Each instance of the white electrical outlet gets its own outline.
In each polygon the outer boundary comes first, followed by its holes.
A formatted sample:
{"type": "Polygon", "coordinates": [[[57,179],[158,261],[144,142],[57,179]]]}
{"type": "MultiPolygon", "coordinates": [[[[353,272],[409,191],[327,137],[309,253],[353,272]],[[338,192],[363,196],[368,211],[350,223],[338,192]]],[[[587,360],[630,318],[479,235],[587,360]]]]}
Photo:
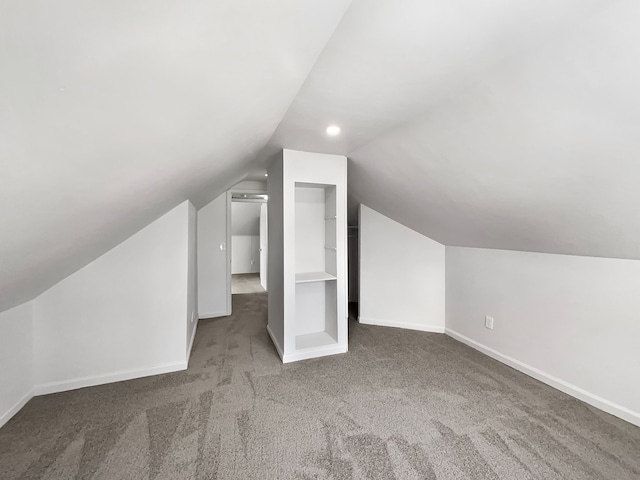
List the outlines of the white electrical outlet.
{"type": "Polygon", "coordinates": [[[195,322],[194,321],[195,312],[192,311],[191,316],[191,323],[195,322]]]}
{"type": "Polygon", "coordinates": [[[494,318],[487,316],[485,316],[485,327],[489,329],[493,329],[494,323],[494,318]]]}

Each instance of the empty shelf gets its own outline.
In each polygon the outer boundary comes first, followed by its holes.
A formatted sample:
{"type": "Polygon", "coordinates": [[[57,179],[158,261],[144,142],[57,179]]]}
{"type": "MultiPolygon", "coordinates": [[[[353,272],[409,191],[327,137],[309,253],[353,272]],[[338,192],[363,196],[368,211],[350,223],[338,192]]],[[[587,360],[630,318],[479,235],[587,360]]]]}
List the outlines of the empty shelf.
{"type": "Polygon", "coordinates": [[[295,340],[296,350],[311,348],[315,348],[328,346],[337,344],[336,340],[326,332],[320,332],[316,333],[313,333],[295,336],[295,340]]]}
{"type": "Polygon", "coordinates": [[[336,280],[336,276],[330,274],[326,272],[305,272],[303,273],[297,273],[295,279],[296,277],[296,283],[302,283],[322,281],[336,280]]]}

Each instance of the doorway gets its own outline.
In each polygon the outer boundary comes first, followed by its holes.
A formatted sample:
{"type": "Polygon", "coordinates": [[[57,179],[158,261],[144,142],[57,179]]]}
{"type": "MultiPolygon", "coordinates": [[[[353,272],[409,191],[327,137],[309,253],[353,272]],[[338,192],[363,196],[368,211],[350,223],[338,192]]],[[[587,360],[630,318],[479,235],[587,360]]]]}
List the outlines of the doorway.
{"type": "Polygon", "coordinates": [[[233,192],[231,199],[231,294],[241,294],[265,292],[267,287],[267,199],[265,194],[233,192]]]}

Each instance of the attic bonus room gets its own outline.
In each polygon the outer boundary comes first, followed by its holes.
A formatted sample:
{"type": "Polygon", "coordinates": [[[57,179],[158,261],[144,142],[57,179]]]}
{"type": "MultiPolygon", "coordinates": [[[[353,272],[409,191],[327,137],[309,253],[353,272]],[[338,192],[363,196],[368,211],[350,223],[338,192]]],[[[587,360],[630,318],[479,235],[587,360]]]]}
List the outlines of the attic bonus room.
{"type": "Polygon", "coordinates": [[[640,3],[630,0],[184,0],[72,1],[0,0],[0,479],[506,479],[640,480],[640,160],[640,3]]]}

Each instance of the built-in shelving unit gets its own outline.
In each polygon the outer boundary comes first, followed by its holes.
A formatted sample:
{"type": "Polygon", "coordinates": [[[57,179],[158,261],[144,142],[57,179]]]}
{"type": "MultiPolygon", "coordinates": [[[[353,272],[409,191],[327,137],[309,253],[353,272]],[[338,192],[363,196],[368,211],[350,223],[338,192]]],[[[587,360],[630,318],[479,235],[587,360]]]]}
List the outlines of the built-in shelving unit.
{"type": "Polygon", "coordinates": [[[336,280],[337,277],[326,272],[306,272],[297,274],[295,279],[296,283],[305,283],[312,282],[325,281],[336,280]]]}
{"type": "Polygon", "coordinates": [[[346,157],[285,150],[270,170],[268,180],[272,186],[269,190],[269,220],[282,218],[283,226],[269,225],[269,232],[282,230],[282,248],[273,248],[270,237],[269,257],[270,272],[274,261],[282,263],[282,278],[282,288],[281,295],[277,286],[269,289],[269,332],[284,362],[346,352],[347,348],[346,222],[346,157]],[[272,307],[272,302],[282,302],[283,310],[272,307]]]}
{"type": "Polygon", "coordinates": [[[336,185],[314,184],[295,182],[295,260],[296,274],[295,345],[297,351],[333,345],[337,345],[337,326],[336,283],[328,280],[337,280],[336,250],[336,185]]]}
{"type": "Polygon", "coordinates": [[[314,333],[300,335],[296,336],[296,350],[315,349],[333,345],[335,345],[337,340],[326,332],[318,332],[314,333]]]}

